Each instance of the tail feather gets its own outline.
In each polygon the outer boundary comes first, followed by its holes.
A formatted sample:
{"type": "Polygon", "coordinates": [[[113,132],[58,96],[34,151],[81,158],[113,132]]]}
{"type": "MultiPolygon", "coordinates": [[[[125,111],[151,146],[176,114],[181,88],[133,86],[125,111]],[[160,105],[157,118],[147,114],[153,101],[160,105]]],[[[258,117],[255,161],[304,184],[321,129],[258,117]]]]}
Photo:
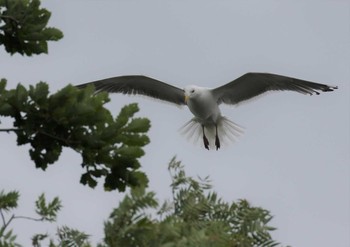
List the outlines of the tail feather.
{"type": "MultiPolygon", "coordinates": [[[[228,145],[227,144],[235,142],[239,136],[243,135],[243,127],[237,124],[225,117],[221,116],[218,120],[217,125],[218,131],[218,135],[221,143],[228,145]]],[[[194,117],[186,123],[180,128],[180,133],[184,135],[188,140],[193,142],[194,144],[198,144],[203,145],[202,140],[203,140],[202,123],[198,118],[194,117]]],[[[215,132],[216,132],[214,124],[204,124],[205,128],[204,129],[207,139],[208,138],[211,149],[214,149],[215,139],[215,132]]]]}

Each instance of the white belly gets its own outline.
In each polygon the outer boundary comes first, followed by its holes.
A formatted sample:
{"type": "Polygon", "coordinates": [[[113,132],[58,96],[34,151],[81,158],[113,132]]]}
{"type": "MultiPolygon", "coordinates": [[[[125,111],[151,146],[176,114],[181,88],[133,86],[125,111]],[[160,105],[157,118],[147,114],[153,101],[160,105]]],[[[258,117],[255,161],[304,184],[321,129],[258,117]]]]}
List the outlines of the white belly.
{"type": "Polygon", "coordinates": [[[205,100],[202,98],[198,98],[190,100],[187,104],[190,110],[193,114],[196,117],[200,120],[202,124],[206,125],[207,124],[215,124],[220,116],[221,116],[220,110],[217,104],[217,103],[214,99],[210,97],[206,97],[205,100]]]}

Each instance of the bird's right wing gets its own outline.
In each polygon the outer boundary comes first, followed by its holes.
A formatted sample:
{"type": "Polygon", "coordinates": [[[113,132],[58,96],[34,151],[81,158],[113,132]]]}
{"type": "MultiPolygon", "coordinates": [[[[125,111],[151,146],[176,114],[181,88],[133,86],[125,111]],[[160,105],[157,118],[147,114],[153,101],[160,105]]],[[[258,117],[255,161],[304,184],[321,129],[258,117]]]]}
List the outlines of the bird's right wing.
{"type": "Polygon", "coordinates": [[[152,78],[140,75],[130,75],[128,76],[122,76],[116,77],[100,80],[78,85],[75,87],[83,88],[89,85],[94,85],[96,92],[104,91],[109,92],[115,93],[130,94],[138,94],[148,96],[157,99],[162,100],[179,105],[185,105],[184,90],[152,78]]]}

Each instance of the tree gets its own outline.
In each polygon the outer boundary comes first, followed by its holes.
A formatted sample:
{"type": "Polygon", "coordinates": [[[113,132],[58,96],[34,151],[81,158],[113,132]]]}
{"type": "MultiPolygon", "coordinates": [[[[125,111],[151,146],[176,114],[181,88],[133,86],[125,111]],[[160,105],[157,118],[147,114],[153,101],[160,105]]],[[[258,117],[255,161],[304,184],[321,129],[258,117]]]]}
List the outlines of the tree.
{"type": "Polygon", "coordinates": [[[62,38],[63,36],[62,32],[56,28],[46,27],[50,17],[51,13],[45,9],[40,9],[40,0],[0,0],[0,45],[4,45],[7,52],[11,54],[18,53],[30,56],[34,54],[48,53],[47,41],[56,41],[62,38]]]}
{"type": "Polygon", "coordinates": [[[57,161],[64,146],[73,149],[82,156],[82,166],[86,171],[81,177],[81,183],[87,184],[91,187],[96,187],[98,177],[105,177],[105,190],[112,190],[117,189],[123,192],[127,186],[135,186],[144,185],[148,182],[145,174],[138,171],[140,165],[138,158],[145,154],[142,147],[148,143],[149,139],[145,134],[150,126],[149,120],[144,118],[134,118],[134,114],[139,110],[136,104],[131,104],[122,108],[120,114],[114,119],[110,113],[103,105],[109,101],[107,94],[93,95],[93,89],[80,90],[72,86],[67,86],[55,94],[49,95],[47,83],[39,83],[35,86],[30,86],[29,91],[20,84],[16,89],[6,90],[6,80],[0,80],[0,116],[10,117],[14,119],[13,128],[0,129],[4,132],[12,132],[17,134],[17,145],[31,144],[31,148],[29,151],[31,159],[35,162],[36,167],[45,170],[47,166],[57,161]]]}
{"type": "MultiPolygon", "coordinates": [[[[19,84],[15,89],[6,89],[6,79],[1,79],[0,84],[0,116],[14,118],[13,127],[0,129],[3,132],[11,132],[17,134],[17,145],[31,144],[30,155],[36,167],[44,170],[59,159],[63,148],[68,147],[79,153],[82,157],[81,165],[85,171],[81,177],[80,182],[94,188],[99,177],[105,177],[104,186],[106,190],[117,190],[124,191],[126,187],[144,185],[148,182],[146,175],[138,170],[140,166],[138,159],[145,154],[142,147],[149,143],[149,139],[146,134],[150,126],[149,120],[144,118],[135,118],[134,114],[139,110],[137,105],[133,104],[123,107],[118,117],[114,119],[110,113],[104,106],[109,100],[107,94],[93,94],[93,89],[79,90],[73,86],[69,85],[65,87],[58,92],[50,95],[48,85],[42,81],[28,89],[19,84]]],[[[56,41],[63,37],[62,33],[58,29],[46,27],[51,13],[45,9],[40,9],[40,0],[0,0],[0,44],[4,45],[7,51],[12,54],[16,52],[25,55],[47,53],[47,41],[52,40],[56,41]]]]}
{"type": "MultiPolygon", "coordinates": [[[[109,100],[107,93],[94,94],[91,87],[81,90],[69,85],[50,95],[48,84],[40,82],[27,88],[19,84],[13,89],[6,89],[6,79],[0,79],[0,117],[13,118],[13,126],[0,129],[0,132],[16,133],[18,145],[30,144],[29,154],[36,167],[44,170],[59,159],[64,147],[73,149],[81,155],[84,171],[79,182],[95,188],[98,178],[103,177],[105,190],[114,190],[125,191],[126,187],[131,187],[131,191],[113,212],[105,225],[105,238],[99,247],[114,246],[161,246],[166,247],[175,246],[274,246],[278,244],[271,238],[270,232],[275,229],[268,225],[272,217],[268,211],[258,207],[254,207],[244,200],[232,203],[225,202],[210,190],[211,186],[208,178],[196,180],[186,176],[183,165],[173,159],[169,166],[172,182],[171,186],[173,198],[173,202],[165,202],[159,206],[154,192],[146,192],[147,178],[145,174],[139,171],[140,165],[138,159],[144,155],[143,147],[150,142],[146,134],[150,126],[149,119],[134,117],[139,109],[135,103],[123,107],[115,119],[104,106],[109,100]]],[[[18,53],[29,56],[48,52],[47,41],[57,41],[63,37],[62,32],[55,28],[46,27],[51,13],[44,9],[40,9],[40,0],[0,0],[0,42],[10,54],[18,53]]],[[[44,194],[40,196],[36,202],[36,212],[39,218],[11,215],[6,215],[16,208],[19,195],[18,191],[0,192],[0,213],[3,225],[0,229],[0,247],[20,246],[16,241],[16,237],[8,227],[13,220],[20,218],[41,221],[54,221],[61,206],[60,199],[56,198],[47,204],[44,194]]],[[[86,247],[91,246],[85,233],[64,226],[57,229],[57,241],[50,239],[49,247],[77,246],[86,247]]],[[[36,234],[32,240],[35,247],[41,246],[43,240],[48,238],[48,234],[36,234]]]]}
{"type": "MultiPolygon", "coordinates": [[[[17,208],[19,197],[20,196],[18,191],[11,191],[7,193],[0,191],[0,214],[2,222],[2,226],[0,228],[0,247],[20,247],[21,245],[16,242],[16,236],[13,231],[8,229],[13,220],[24,219],[23,220],[55,222],[58,214],[62,206],[60,199],[56,197],[50,202],[46,202],[45,194],[41,194],[38,198],[35,203],[36,212],[37,216],[35,217],[23,216],[15,215],[12,211],[17,208]],[[10,213],[12,214],[7,217],[10,213]]],[[[65,226],[57,228],[57,245],[51,237],[49,245],[51,247],[77,246],[84,247],[89,247],[91,246],[88,240],[88,235],[79,231],[65,226]]],[[[32,239],[32,243],[34,247],[40,247],[43,240],[50,236],[46,234],[35,234],[32,239]]]]}
{"type": "MultiPolygon", "coordinates": [[[[117,246],[134,247],[182,247],[186,246],[217,247],[243,247],[260,246],[271,247],[279,244],[272,238],[270,233],[276,228],[269,226],[272,216],[268,211],[259,207],[253,207],[245,200],[241,200],[231,203],[226,202],[219,197],[216,192],[212,192],[209,177],[196,179],[187,176],[181,163],[173,158],[168,167],[172,182],[170,186],[172,193],[172,201],[166,201],[161,204],[157,200],[154,192],[150,192],[141,187],[133,188],[112,212],[104,227],[105,236],[103,241],[97,247],[113,247],[117,246]]],[[[6,219],[6,215],[17,207],[19,192],[13,191],[8,193],[0,192],[0,214],[4,223],[0,230],[0,247],[13,247],[21,246],[15,241],[16,237],[11,230],[6,230],[12,221],[20,218],[30,220],[55,222],[57,214],[61,207],[61,201],[56,197],[50,202],[46,202],[44,194],[40,195],[35,204],[38,217],[17,216],[13,214],[6,219]]],[[[46,233],[35,234],[32,239],[33,247],[40,247],[45,239],[49,239],[49,247],[77,246],[82,247],[90,247],[87,234],[78,230],[64,226],[58,228],[55,240],[46,233]]]]}
{"type": "Polygon", "coordinates": [[[172,202],[165,201],[160,207],[154,192],[148,192],[144,189],[132,189],[130,195],[126,196],[112,213],[109,220],[105,224],[105,236],[104,243],[99,247],[115,246],[160,247],[207,246],[215,247],[230,246],[234,247],[267,246],[275,246],[279,244],[272,239],[270,234],[275,228],[268,225],[272,218],[268,210],[252,206],[246,200],[230,203],[225,202],[214,192],[210,191],[211,185],[208,177],[197,180],[187,176],[181,163],[173,159],[170,163],[168,168],[172,179],[171,189],[173,198],[172,202]]]}

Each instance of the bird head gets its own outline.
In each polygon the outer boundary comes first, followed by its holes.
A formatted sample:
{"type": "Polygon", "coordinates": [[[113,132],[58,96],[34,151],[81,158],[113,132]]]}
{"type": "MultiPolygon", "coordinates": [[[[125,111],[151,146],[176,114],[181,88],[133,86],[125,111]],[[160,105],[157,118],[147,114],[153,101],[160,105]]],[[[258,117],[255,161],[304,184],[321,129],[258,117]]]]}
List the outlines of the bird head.
{"type": "Polygon", "coordinates": [[[199,91],[197,86],[196,86],[190,85],[192,86],[188,86],[184,88],[185,96],[185,102],[187,105],[188,101],[189,101],[197,97],[198,95],[198,91],[199,91]]]}

